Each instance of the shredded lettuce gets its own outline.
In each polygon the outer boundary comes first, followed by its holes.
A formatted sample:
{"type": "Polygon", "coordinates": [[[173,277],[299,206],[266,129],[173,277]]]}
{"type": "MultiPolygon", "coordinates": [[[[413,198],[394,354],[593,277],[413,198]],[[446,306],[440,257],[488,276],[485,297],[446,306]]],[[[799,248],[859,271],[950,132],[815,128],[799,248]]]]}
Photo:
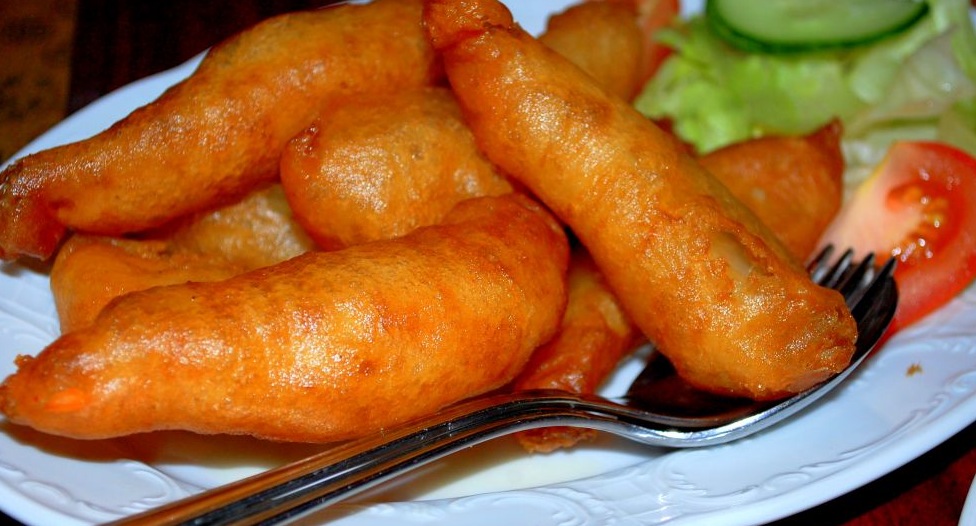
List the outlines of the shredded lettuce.
{"type": "Polygon", "coordinates": [[[652,118],[669,120],[678,135],[704,153],[731,143],[762,135],[803,133],[826,123],[837,114],[852,114],[864,105],[845,85],[846,66],[830,54],[799,57],[746,53],[730,47],[714,34],[702,16],[695,16],[678,27],[661,32],[661,40],[675,51],[635,100],[637,109],[652,118]]]}
{"type": "Polygon", "coordinates": [[[742,52],[729,46],[713,33],[701,15],[692,17],[661,33],[661,41],[676,50],[635,101],[635,106],[648,117],[669,121],[676,134],[703,154],[731,143],[763,135],[808,133],[838,117],[845,126],[845,153],[854,170],[861,161],[870,163],[885,151],[894,138],[928,138],[951,143],[976,155],[976,38],[968,0],[930,0],[930,13],[906,31],[869,45],[842,51],[782,55],[742,52]]]}

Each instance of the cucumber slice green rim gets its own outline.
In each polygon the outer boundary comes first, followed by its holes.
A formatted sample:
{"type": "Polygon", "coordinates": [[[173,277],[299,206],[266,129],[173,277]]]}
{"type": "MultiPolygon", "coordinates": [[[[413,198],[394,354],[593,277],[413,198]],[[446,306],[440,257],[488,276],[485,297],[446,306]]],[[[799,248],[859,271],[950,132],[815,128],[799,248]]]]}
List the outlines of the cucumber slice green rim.
{"type": "Polygon", "coordinates": [[[714,32],[735,47],[749,52],[791,53],[843,49],[867,44],[899,33],[912,26],[928,13],[928,3],[923,0],[706,0],[705,17],[714,32]]]}

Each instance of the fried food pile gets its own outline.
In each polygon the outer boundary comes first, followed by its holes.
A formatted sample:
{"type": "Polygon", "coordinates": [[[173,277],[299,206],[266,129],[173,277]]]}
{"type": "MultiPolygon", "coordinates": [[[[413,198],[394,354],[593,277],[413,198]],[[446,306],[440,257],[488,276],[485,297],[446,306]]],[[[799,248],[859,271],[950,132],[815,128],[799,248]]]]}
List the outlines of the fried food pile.
{"type": "Polygon", "coordinates": [[[458,206],[438,225],[418,229],[400,238],[364,244],[337,251],[316,251],[222,281],[161,286],[123,296],[104,309],[90,326],[65,334],[36,358],[18,358],[19,371],[3,385],[2,410],[13,421],[26,421],[44,431],[83,438],[102,438],[158,429],[189,429],[204,433],[236,433],[289,441],[328,441],[349,438],[365,429],[376,430],[431,412],[459,399],[501,387],[520,371],[534,349],[553,336],[565,304],[565,277],[569,247],[562,229],[538,204],[513,193],[506,197],[471,199],[458,206]]]}
{"type": "Polygon", "coordinates": [[[762,399],[777,398],[808,387],[840,371],[849,362],[856,334],[855,325],[840,294],[815,285],[765,225],[694,159],[676,146],[674,139],[645,119],[623,100],[609,95],[583,73],[515,25],[509,12],[497,2],[470,0],[459,10],[455,0],[428,0],[424,19],[434,47],[441,54],[449,80],[479,145],[485,155],[518,180],[565,222],[585,245],[636,325],[672,362],[679,374],[692,384],[718,393],[762,399]]]}
{"type": "Polygon", "coordinates": [[[343,105],[345,97],[367,93],[389,93],[429,85],[441,76],[435,57],[419,24],[422,1],[379,0],[374,7],[342,6],[272,18],[213,48],[190,78],[172,87],[164,95],[92,138],[30,155],[4,171],[0,185],[0,258],[10,259],[24,255],[46,258],[52,255],[68,230],[105,235],[126,234],[160,226],[185,215],[204,211],[233,201],[277,177],[279,157],[286,143],[322,112],[343,105]]]}
{"type": "MultiPolygon", "coordinates": [[[[34,257],[52,261],[51,284],[64,334],[35,357],[18,356],[18,370],[0,385],[0,410],[12,422],[71,437],[93,439],[166,429],[250,435],[274,440],[327,442],[367,435],[490,390],[550,388],[593,393],[635,346],[650,339],[695,386],[714,392],[768,400],[802,390],[846,366],[857,329],[838,293],[812,285],[799,264],[840,205],[839,129],[834,125],[811,135],[748,142],[698,159],[627,105],[643,78],[618,62],[641,64],[645,48],[634,2],[583,2],[554,17],[539,40],[525,33],[497,0],[379,0],[275,17],[215,47],[190,77],[96,137],[27,156],[0,173],[0,258],[34,257]]],[[[541,452],[572,445],[591,433],[557,428],[518,435],[526,449],[541,452]]]]}
{"type": "Polygon", "coordinates": [[[476,148],[473,136],[465,125],[453,94],[445,86],[359,99],[353,104],[329,113],[290,141],[281,157],[280,176],[291,206],[308,233],[325,249],[334,249],[370,241],[400,236],[420,226],[437,223],[457,202],[473,197],[511,193],[512,186],[476,148]]]}

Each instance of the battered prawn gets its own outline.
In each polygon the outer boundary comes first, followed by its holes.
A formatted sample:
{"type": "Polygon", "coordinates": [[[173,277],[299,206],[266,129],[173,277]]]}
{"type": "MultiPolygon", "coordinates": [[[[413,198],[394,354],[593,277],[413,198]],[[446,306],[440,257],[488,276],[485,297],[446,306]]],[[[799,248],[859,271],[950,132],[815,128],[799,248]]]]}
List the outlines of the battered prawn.
{"type": "Polygon", "coordinates": [[[799,137],[771,136],[753,139],[730,145],[700,157],[699,162],[717,178],[775,234],[796,259],[802,261],[810,257],[824,231],[839,211],[843,195],[843,182],[844,160],[840,145],[841,123],[835,121],[808,135],[799,137]]]}
{"type": "Polygon", "coordinates": [[[158,227],[176,218],[230,203],[277,178],[279,157],[287,141],[311,123],[314,117],[352,94],[392,92],[429,85],[442,77],[420,25],[421,0],[379,0],[366,5],[345,5],[272,17],[213,48],[190,77],[166,91],[160,98],[140,108],[105,131],[90,138],[29,155],[0,172],[0,258],[11,260],[25,255],[45,259],[52,256],[68,229],[102,235],[120,235],[158,227]]]}
{"type": "Polygon", "coordinates": [[[554,335],[565,307],[568,243],[563,230],[542,206],[522,195],[464,200],[438,225],[422,228],[394,240],[367,243],[334,252],[315,251],[223,281],[165,286],[128,294],[109,304],[90,326],[63,335],[35,357],[18,357],[18,370],[0,385],[0,409],[9,421],[54,434],[91,439],[166,429],[183,429],[203,433],[245,434],[274,440],[328,442],[379,432],[391,425],[432,412],[461,399],[501,387],[513,379],[536,348],[554,335]]]}
{"type": "Polygon", "coordinates": [[[276,184],[250,194],[239,202],[202,214],[187,218],[150,236],[136,239],[74,234],[61,247],[51,267],[50,282],[62,332],[68,332],[91,323],[106,304],[124,294],[153,287],[194,281],[201,282],[222,280],[244,272],[275,264],[318,248],[293,219],[280,186],[276,184]]]}
{"type": "Polygon", "coordinates": [[[426,0],[424,18],[429,37],[442,56],[448,77],[482,151],[508,174],[522,183],[566,223],[586,246],[634,323],[674,364],[683,378],[705,390],[760,399],[779,398],[813,385],[845,367],[852,353],[857,328],[840,294],[815,285],[766,227],[672,139],[622,100],[603,91],[588,75],[517,27],[507,9],[495,0],[426,0]]]}
{"type": "Polygon", "coordinates": [[[449,89],[432,87],[379,97],[360,98],[326,115],[290,141],[280,160],[280,176],[288,201],[298,220],[321,247],[332,249],[403,235],[419,227],[437,223],[460,201],[474,197],[506,194],[513,188],[477,148],[473,136],[462,120],[460,110],[449,89]]]}

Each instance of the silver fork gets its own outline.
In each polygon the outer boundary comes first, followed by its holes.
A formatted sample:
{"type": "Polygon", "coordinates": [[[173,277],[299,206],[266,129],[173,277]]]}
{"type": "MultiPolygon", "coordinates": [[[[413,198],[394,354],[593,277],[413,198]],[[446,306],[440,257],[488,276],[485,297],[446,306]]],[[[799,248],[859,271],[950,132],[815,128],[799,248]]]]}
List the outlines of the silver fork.
{"type": "Polygon", "coordinates": [[[297,519],[422,465],[481,442],[520,431],[551,426],[576,426],[599,430],[649,445],[676,448],[709,446],[736,440],[772,426],[803,409],[839,385],[866,359],[888,326],[897,305],[897,292],[893,278],[894,259],[878,270],[871,255],[855,266],[850,249],[831,264],[833,249],[828,246],[808,266],[813,281],[842,292],[858,326],[858,337],[851,365],[831,379],[787,399],[771,402],[731,399],[701,392],[683,383],[666,360],[656,352],[623,398],[613,399],[555,391],[532,391],[484,396],[459,403],[436,414],[378,435],[357,440],[298,461],[123,520],[115,524],[183,524],[206,525],[231,524],[272,524],[297,519]]]}

